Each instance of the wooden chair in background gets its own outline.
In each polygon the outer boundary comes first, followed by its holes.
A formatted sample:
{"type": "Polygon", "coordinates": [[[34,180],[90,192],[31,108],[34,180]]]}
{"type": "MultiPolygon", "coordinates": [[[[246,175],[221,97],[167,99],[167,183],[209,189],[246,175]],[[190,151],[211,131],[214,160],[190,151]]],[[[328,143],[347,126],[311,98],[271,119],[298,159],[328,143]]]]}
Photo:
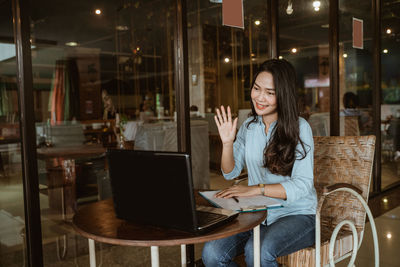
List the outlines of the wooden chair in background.
{"type": "Polygon", "coordinates": [[[341,116],[340,119],[340,135],[343,136],[359,136],[360,134],[359,120],[359,116],[341,116]]]}

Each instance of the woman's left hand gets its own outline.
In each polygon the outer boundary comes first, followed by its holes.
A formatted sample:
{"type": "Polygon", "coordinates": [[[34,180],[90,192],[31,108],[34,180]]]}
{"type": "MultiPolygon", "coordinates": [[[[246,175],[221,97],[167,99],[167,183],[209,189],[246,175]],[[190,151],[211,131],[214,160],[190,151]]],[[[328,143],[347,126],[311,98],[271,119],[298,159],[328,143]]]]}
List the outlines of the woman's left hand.
{"type": "Polygon", "coordinates": [[[253,196],[260,195],[260,190],[258,187],[254,186],[235,185],[218,192],[215,196],[215,197],[219,198],[223,198],[242,197],[248,197],[253,196]]]}

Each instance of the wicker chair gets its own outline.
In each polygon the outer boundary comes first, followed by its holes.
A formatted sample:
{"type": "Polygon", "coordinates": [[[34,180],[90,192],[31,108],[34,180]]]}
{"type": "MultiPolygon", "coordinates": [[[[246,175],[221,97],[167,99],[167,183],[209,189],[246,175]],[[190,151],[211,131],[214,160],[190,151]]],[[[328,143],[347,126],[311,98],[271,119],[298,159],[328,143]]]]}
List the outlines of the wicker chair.
{"type": "MultiPolygon", "coordinates": [[[[361,245],[363,237],[366,213],[370,222],[373,236],[375,259],[375,266],[379,266],[379,254],[377,234],[373,217],[367,205],[372,170],[375,145],[375,136],[316,136],[314,140],[314,182],[318,197],[318,203],[316,221],[316,245],[279,258],[278,261],[281,265],[289,267],[315,267],[328,266],[352,256],[348,266],[353,266],[357,251],[361,245]],[[354,243],[357,248],[352,255],[354,243]]],[[[247,179],[247,173],[235,179],[235,185],[247,179]]],[[[235,260],[244,265],[243,255],[235,260]]]]}
{"type": "Polygon", "coordinates": [[[361,244],[363,238],[366,213],[370,222],[374,241],[375,266],[379,266],[379,256],[378,243],[375,225],[372,215],[367,205],[373,162],[375,143],[375,136],[350,136],[328,137],[314,137],[315,148],[314,153],[314,171],[315,187],[319,198],[316,221],[316,246],[306,248],[286,256],[278,258],[278,262],[289,267],[307,267],[331,265],[350,256],[351,258],[348,266],[353,266],[357,251],[361,244]],[[358,248],[353,251],[353,247],[358,248]]]}

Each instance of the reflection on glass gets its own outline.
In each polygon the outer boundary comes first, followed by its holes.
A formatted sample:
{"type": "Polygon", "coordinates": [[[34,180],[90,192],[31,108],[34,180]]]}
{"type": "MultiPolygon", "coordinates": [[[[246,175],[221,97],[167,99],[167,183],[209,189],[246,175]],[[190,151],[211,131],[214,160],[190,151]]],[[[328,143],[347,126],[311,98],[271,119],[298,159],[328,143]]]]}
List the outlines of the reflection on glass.
{"type": "Polygon", "coordinates": [[[0,266],[23,266],[26,262],[26,249],[23,188],[22,181],[21,147],[20,138],[19,119],[18,100],[16,78],[16,72],[17,68],[15,59],[16,51],[14,43],[11,6],[11,1],[2,1],[0,4],[0,34],[1,38],[0,43],[0,266]]]}
{"type": "Polygon", "coordinates": [[[381,108],[381,130],[382,150],[381,154],[382,184],[382,190],[394,183],[400,181],[400,76],[398,69],[400,57],[399,41],[400,27],[399,29],[400,22],[399,18],[391,15],[395,7],[398,8],[395,2],[386,0],[382,4],[381,46],[382,50],[381,57],[381,97],[382,101],[381,108]]]}
{"type": "MultiPolygon", "coordinates": [[[[68,265],[88,265],[87,258],[81,256],[87,255],[87,240],[76,236],[67,223],[72,217],[79,206],[95,201],[111,197],[111,190],[104,151],[110,147],[128,149],[165,150],[177,151],[175,112],[174,49],[175,1],[130,1],[116,2],[110,1],[91,3],[83,1],[55,2],[37,1],[33,4],[31,29],[34,94],[38,158],[43,235],[44,261],[46,266],[55,266],[62,262],[68,265]]],[[[113,266],[119,257],[110,256],[103,265],[113,266]]],[[[101,249],[99,255],[107,250],[101,249]]]]}
{"type": "Polygon", "coordinates": [[[340,103],[340,135],[346,135],[348,136],[373,134],[372,101],[372,78],[373,74],[372,51],[372,30],[371,3],[367,2],[360,4],[355,1],[340,1],[339,5],[339,82],[341,102],[340,103]],[[353,18],[363,21],[363,48],[353,47],[353,36],[358,35],[353,33],[353,18]],[[357,12],[353,11],[356,6],[357,12]]]}
{"type": "Polygon", "coordinates": [[[189,52],[189,93],[190,103],[193,170],[195,187],[202,188],[219,188],[221,184],[214,184],[215,178],[222,180],[220,170],[220,163],[222,146],[214,118],[215,109],[221,105],[230,106],[234,115],[239,117],[238,127],[239,128],[250,112],[250,88],[252,79],[259,64],[266,60],[268,55],[267,16],[267,1],[244,1],[244,29],[234,28],[222,25],[222,5],[213,1],[187,1],[187,10],[188,26],[187,31],[189,52]],[[202,179],[196,179],[196,175],[202,179]]]}
{"type": "Polygon", "coordinates": [[[279,1],[279,58],[288,60],[293,64],[297,72],[297,75],[300,115],[307,119],[313,131],[313,136],[326,136],[330,135],[330,116],[329,112],[330,108],[329,71],[329,27],[328,23],[329,5],[328,1],[314,1],[313,6],[311,2],[303,0],[290,2],[279,1]]]}

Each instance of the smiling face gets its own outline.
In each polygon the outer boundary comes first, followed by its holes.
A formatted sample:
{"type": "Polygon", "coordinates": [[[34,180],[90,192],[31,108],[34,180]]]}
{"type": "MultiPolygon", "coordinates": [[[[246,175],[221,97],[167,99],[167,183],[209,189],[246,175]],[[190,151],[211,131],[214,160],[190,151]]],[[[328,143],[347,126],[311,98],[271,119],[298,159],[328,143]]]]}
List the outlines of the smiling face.
{"type": "Polygon", "coordinates": [[[251,91],[251,97],[253,105],[257,115],[262,116],[264,122],[269,124],[277,119],[277,101],[273,79],[272,73],[267,72],[262,72],[258,74],[253,87],[251,91]]]}

